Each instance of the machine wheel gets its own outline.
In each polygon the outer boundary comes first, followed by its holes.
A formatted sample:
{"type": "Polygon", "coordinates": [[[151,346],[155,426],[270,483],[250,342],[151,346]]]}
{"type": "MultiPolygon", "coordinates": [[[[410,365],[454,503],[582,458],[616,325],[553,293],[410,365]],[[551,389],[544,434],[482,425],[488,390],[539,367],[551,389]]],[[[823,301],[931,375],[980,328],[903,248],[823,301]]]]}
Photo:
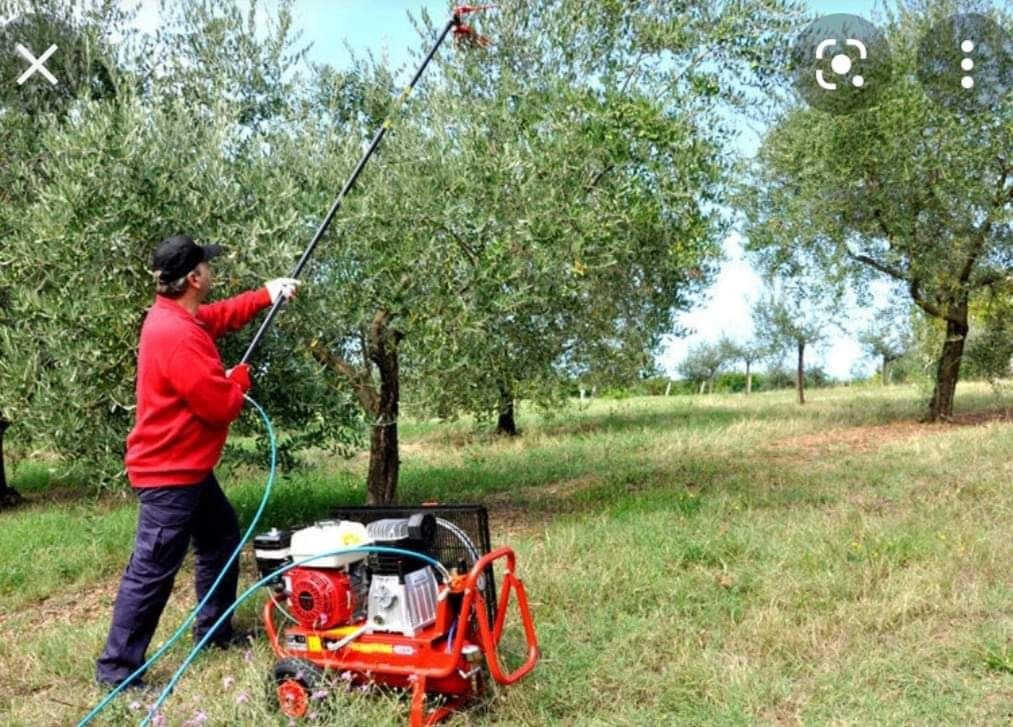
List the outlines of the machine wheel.
{"type": "Polygon", "coordinates": [[[270,685],[273,699],[281,711],[287,716],[294,718],[302,718],[308,713],[312,694],[323,682],[323,671],[310,661],[297,658],[287,658],[277,663],[274,669],[270,685]]]}

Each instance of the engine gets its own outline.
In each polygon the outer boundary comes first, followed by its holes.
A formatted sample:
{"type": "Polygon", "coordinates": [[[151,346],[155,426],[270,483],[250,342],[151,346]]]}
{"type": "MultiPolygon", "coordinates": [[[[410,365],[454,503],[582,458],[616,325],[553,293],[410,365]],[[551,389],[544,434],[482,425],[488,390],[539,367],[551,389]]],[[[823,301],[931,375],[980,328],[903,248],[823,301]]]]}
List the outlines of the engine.
{"type": "Polygon", "coordinates": [[[349,576],[344,570],[301,568],[296,567],[286,573],[285,580],[289,611],[298,624],[306,628],[326,630],[350,622],[354,609],[353,597],[349,576]]]}
{"type": "Polygon", "coordinates": [[[308,563],[292,568],[267,584],[283,598],[289,615],[302,629],[325,631],[362,622],[373,633],[397,633],[410,637],[436,620],[438,583],[436,572],[424,561],[404,554],[355,552],[333,554],[337,549],[373,545],[430,555],[437,527],[434,515],[420,513],[407,518],[393,518],[374,521],[367,526],[351,521],[323,521],[291,533],[275,529],[254,538],[254,547],[258,568],[263,578],[290,563],[313,559],[308,563]]]}

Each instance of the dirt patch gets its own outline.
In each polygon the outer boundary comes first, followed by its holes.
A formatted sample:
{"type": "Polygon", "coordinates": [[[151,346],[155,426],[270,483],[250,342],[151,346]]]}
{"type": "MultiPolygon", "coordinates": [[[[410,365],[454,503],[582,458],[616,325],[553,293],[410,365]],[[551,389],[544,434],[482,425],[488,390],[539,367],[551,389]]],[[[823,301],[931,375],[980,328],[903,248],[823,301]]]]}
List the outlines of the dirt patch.
{"type": "Polygon", "coordinates": [[[979,426],[992,423],[1013,423],[1013,409],[997,408],[959,413],[945,423],[927,423],[909,420],[880,425],[839,428],[791,437],[775,441],[766,447],[766,452],[773,455],[789,454],[800,459],[814,459],[832,452],[843,452],[860,454],[876,452],[886,445],[896,442],[945,433],[955,427],[970,426],[979,426]]]}
{"type": "Polygon", "coordinates": [[[592,488],[601,482],[601,478],[593,473],[545,485],[530,486],[506,493],[497,493],[484,499],[483,504],[488,508],[491,527],[507,541],[516,535],[529,536],[543,530],[548,523],[564,512],[573,512],[580,508],[573,501],[573,495],[592,488]]]}
{"type": "Polygon", "coordinates": [[[101,511],[106,512],[120,508],[134,499],[132,493],[128,491],[110,491],[96,492],[85,488],[59,485],[53,485],[42,491],[20,492],[22,500],[4,513],[16,513],[34,509],[48,509],[53,506],[72,505],[88,505],[101,511]]]}
{"type": "MultiPolygon", "coordinates": [[[[16,611],[0,612],[0,629],[4,628],[7,622],[31,613],[32,625],[41,627],[62,626],[72,627],[97,618],[110,618],[121,577],[121,572],[100,581],[73,585],[60,589],[33,603],[24,605],[16,611]]],[[[193,558],[191,553],[177,574],[169,603],[186,604],[188,609],[195,604],[193,558]]],[[[240,558],[241,583],[251,582],[259,578],[254,562],[247,551],[240,558]]]]}
{"type": "Polygon", "coordinates": [[[48,627],[60,625],[70,627],[95,619],[98,615],[110,617],[121,575],[117,574],[114,578],[105,578],[102,582],[78,586],[60,591],[47,597],[37,604],[26,608],[34,614],[33,618],[39,626],[48,627]]]}
{"type": "Polygon", "coordinates": [[[769,445],[768,449],[777,452],[791,452],[799,454],[816,456],[824,454],[829,450],[840,449],[856,453],[875,452],[887,443],[906,440],[926,434],[942,432],[944,425],[928,425],[915,422],[897,422],[885,425],[855,427],[816,432],[778,440],[769,445]]]}
{"type": "Polygon", "coordinates": [[[1000,407],[975,411],[958,413],[950,421],[951,424],[960,425],[968,425],[972,426],[993,423],[1013,423],[1013,408],[1009,407],[1004,408],[1000,407]]]}

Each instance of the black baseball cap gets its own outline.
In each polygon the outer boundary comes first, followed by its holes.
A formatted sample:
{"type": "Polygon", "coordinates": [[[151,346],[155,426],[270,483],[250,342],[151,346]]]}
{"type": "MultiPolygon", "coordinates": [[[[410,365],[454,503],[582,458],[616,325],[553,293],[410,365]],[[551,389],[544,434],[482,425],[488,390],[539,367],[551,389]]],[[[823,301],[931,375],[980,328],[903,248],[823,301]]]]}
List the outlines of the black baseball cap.
{"type": "Polygon", "coordinates": [[[152,270],[159,273],[160,280],[164,283],[169,283],[183,277],[196,268],[199,263],[211,260],[222,252],[221,246],[217,245],[198,246],[189,235],[178,234],[167,238],[160,243],[153,253],[152,258],[152,270]]]}

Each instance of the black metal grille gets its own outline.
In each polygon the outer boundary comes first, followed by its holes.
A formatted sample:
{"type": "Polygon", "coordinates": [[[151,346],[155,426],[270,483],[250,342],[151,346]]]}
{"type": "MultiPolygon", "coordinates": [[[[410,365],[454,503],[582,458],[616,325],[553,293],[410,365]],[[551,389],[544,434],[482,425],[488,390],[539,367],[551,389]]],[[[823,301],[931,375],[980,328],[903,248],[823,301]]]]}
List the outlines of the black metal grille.
{"type": "MultiPolygon", "coordinates": [[[[416,513],[426,512],[453,523],[467,535],[482,556],[491,551],[491,543],[487,509],[480,505],[457,504],[447,505],[432,505],[406,506],[401,505],[347,506],[334,509],[331,514],[334,519],[352,521],[364,524],[386,518],[406,518],[416,513]]],[[[449,568],[455,566],[462,557],[470,566],[472,559],[465,548],[455,536],[442,527],[438,527],[430,555],[449,568]]],[[[486,568],[486,576],[483,590],[491,623],[495,621],[497,601],[493,566],[486,568]]]]}

